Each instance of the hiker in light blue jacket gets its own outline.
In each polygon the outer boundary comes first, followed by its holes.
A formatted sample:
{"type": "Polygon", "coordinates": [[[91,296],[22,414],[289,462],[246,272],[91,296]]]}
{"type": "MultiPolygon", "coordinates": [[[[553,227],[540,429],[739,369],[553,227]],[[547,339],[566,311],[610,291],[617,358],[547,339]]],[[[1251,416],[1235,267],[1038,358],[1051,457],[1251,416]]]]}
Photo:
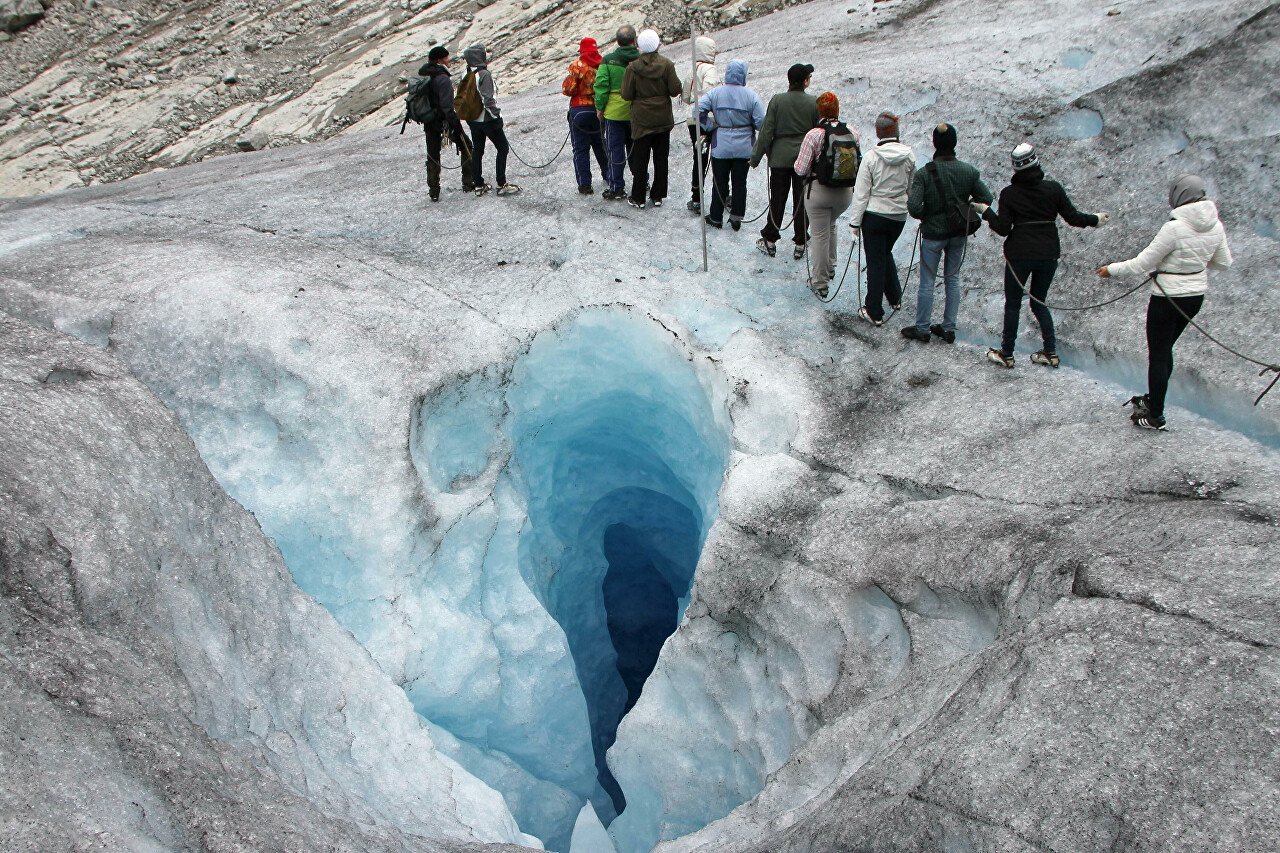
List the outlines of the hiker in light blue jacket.
{"type": "Polygon", "coordinates": [[[764,122],[766,111],[760,96],[746,87],[747,65],[743,60],[732,60],[727,67],[723,83],[700,98],[698,104],[699,121],[704,131],[711,133],[711,162],[713,178],[713,190],[707,224],[717,228],[722,228],[724,209],[728,201],[730,225],[736,231],[740,229],[746,208],[746,185],[750,158],[757,134],[764,122]]]}

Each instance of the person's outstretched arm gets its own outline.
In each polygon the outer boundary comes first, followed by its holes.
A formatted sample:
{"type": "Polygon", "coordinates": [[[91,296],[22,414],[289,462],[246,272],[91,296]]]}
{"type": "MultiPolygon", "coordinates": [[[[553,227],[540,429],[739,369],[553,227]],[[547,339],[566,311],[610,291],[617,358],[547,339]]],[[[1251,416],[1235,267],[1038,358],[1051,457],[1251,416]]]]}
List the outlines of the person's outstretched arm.
{"type": "Polygon", "coordinates": [[[1084,213],[1077,210],[1063,189],[1059,195],[1058,214],[1070,225],[1078,228],[1099,226],[1103,221],[1099,215],[1084,213]]]}
{"type": "Polygon", "coordinates": [[[1099,269],[1099,274],[1108,277],[1140,274],[1144,275],[1156,272],[1163,261],[1177,246],[1176,225],[1171,220],[1163,226],[1149,245],[1136,257],[1127,261],[1108,264],[1099,269]]]}

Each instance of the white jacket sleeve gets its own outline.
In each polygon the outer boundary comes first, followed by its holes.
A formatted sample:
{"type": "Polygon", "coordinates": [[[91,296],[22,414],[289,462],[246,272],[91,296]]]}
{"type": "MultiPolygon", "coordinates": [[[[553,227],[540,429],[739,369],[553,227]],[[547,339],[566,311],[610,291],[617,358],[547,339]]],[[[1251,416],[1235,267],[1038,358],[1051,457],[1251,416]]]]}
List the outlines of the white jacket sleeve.
{"type": "Polygon", "coordinates": [[[852,227],[861,227],[861,223],[870,200],[872,180],[870,170],[871,156],[864,156],[861,163],[856,179],[850,211],[850,223],[852,227]]]}
{"type": "Polygon", "coordinates": [[[1136,258],[1123,262],[1109,264],[1107,268],[1110,275],[1118,277],[1129,275],[1145,275],[1158,271],[1161,263],[1177,246],[1176,223],[1170,220],[1163,226],[1149,245],[1136,258]]]}
{"type": "Polygon", "coordinates": [[[1209,261],[1207,267],[1216,270],[1226,270],[1230,268],[1233,262],[1233,258],[1224,232],[1222,242],[1209,261]]]}

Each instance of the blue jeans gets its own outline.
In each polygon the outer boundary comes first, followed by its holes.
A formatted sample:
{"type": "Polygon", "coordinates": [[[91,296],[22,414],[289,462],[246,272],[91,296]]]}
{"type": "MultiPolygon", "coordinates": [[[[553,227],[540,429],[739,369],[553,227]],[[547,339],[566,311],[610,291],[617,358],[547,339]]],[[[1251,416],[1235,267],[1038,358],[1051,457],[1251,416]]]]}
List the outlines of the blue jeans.
{"type": "Polygon", "coordinates": [[[629,151],[631,144],[631,126],[629,120],[623,121],[604,119],[605,146],[607,159],[606,164],[606,176],[609,190],[619,193],[624,191],[626,170],[629,160],[629,151]]]}
{"type": "Polygon", "coordinates": [[[591,155],[593,154],[599,166],[602,178],[607,184],[608,176],[606,156],[600,123],[593,105],[572,107],[569,111],[568,120],[570,125],[575,175],[578,187],[587,188],[592,187],[591,155]]]}
{"type": "Polygon", "coordinates": [[[945,306],[942,326],[944,331],[955,332],[960,300],[960,287],[959,276],[967,240],[966,236],[937,240],[923,237],[921,247],[920,278],[917,299],[916,328],[927,334],[930,330],[934,298],[934,288],[939,265],[945,251],[944,281],[945,285],[945,306]]]}
{"type": "Polygon", "coordinates": [[[1048,308],[1041,304],[1046,298],[1058,264],[1056,259],[1038,260],[1008,259],[1005,268],[1005,293],[1006,297],[1002,341],[1002,352],[1013,354],[1018,332],[1022,301],[1025,297],[1023,285],[1034,299],[1030,299],[1030,308],[1040,326],[1044,352],[1056,352],[1056,340],[1052,318],[1048,308]]]}

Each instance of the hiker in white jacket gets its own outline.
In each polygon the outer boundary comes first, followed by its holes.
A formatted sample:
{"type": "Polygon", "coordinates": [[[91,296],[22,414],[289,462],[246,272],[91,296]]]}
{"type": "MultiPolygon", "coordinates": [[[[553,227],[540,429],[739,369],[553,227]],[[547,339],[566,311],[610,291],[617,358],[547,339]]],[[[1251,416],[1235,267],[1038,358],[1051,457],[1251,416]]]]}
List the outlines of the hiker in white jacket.
{"type": "Polygon", "coordinates": [[[1208,285],[1207,269],[1226,270],[1232,265],[1232,255],[1214,202],[1207,200],[1204,181],[1199,176],[1185,175],[1172,182],[1169,197],[1172,213],[1148,247],[1132,260],[1104,265],[1096,271],[1103,278],[1146,274],[1154,281],[1146,319],[1146,333],[1149,355],[1148,394],[1131,400],[1134,410],[1131,416],[1136,426],[1159,430],[1165,429],[1164,405],[1169,379],[1173,369],[1173,346],[1202,305],[1208,285]]]}
{"type": "Polygon", "coordinates": [[[892,253],[894,245],[904,228],[908,213],[907,200],[916,167],[916,159],[912,149],[899,141],[899,118],[887,112],[877,118],[875,128],[879,143],[864,154],[853,193],[850,223],[855,241],[861,235],[867,264],[867,291],[864,305],[859,309],[859,316],[876,326],[883,324],[885,297],[895,311],[901,306],[902,288],[892,253]]]}
{"type": "Polygon", "coordinates": [[[703,95],[724,82],[715,64],[718,51],[714,40],[707,36],[699,36],[695,42],[695,73],[689,77],[685,85],[682,100],[691,106],[691,113],[687,123],[692,145],[692,161],[691,200],[687,206],[689,210],[696,213],[700,211],[700,192],[709,164],[708,141],[711,135],[705,131],[699,134],[698,115],[698,102],[703,95]],[[697,147],[702,144],[701,159],[701,173],[699,169],[699,159],[697,147]]]}

